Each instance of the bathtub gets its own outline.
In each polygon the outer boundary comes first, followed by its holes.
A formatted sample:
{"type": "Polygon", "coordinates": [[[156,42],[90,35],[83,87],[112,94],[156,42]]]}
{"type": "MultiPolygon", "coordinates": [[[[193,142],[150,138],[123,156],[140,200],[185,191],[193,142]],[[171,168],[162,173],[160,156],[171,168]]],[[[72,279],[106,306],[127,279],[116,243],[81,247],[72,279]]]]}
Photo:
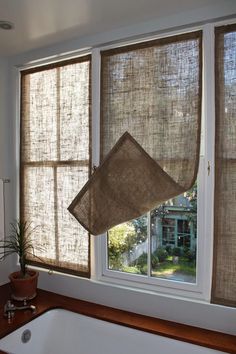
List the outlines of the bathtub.
{"type": "Polygon", "coordinates": [[[89,317],[66,310],[60,309],[52,309],[11,333],[0,340],[0,349],[11,354],[112,354],[169,354],[173,353],[178,354],[218,354],[223,352],[187,343],[134,329],[89,317]]]}

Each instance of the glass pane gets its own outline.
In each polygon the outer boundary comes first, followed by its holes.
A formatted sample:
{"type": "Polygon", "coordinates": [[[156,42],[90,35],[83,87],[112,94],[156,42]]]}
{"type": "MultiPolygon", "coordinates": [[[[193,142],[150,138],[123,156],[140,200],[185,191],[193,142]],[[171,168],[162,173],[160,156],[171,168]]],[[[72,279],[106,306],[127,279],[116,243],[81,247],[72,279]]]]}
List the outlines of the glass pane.
{"type": "Polygon", "coordinates": [[[235,232],[236,190],[236,141],[235,137],[236,131],[236,35],[236,26],[233,25],[216,28],[216,55],[215,59],[216,63],[216,98],[216,116],[215,173],[214,218],[215,222],[214,227],[214,252],[213,256],[214,262],[214,266],[212,294],[212,301],[218,304],[236,306],[236,300],[235,296],[236,292],[236,236],[235,232]]]}
{"type": "Polygon", "coordinates": [[[196,154],[195,144],[197,140],[195,136],[199,111],[199,79],[200,75],[199,68],[200,53],[199,48],[200,41],[197,33],[193,33],[191,39],[189,34],[176,37],[172,37],[172,41],[165,43],[161,41],[131,46],[124,48],[102,52],[101,62],[102,68],[101,102],[102,106],[101,129],[101,152],[103,159],[125,131],[129,132],[152,158],[158,162],[161,166],[174,180],[183,185],[187,185],[186,180],[189,176],[192,181],[196,154]]]}
{"type": "Polygon", "coordinates": [[[66,209],[89,178],[90,152],[90,55],[80,59],[58,63],[40,68],[38,72],[33,69],[22,73],[21,80],[21,181],[23,189],[21,195],[21,218],[30,222],[35,226],[39,226],[34,233],[35,254],[39,257],[32,260],[60,268],[68,269],[88,275],[89,267],[89,234],[66,209]]]}
{"type": "Polygon", "coordinates": [[[23,111],[22,130],[22,139],[21,143],[23,149],[22,153],[23,161],[48,161],[57,159],[57,118],[58,114],[57,105],[57,70],[55,69],[30,74],[23,77],[22,94],[22,98],[23,102],[22,107],[23,111]]]}
{"type": "Polygon", "coordinates": [[[24,189],[24,202],[23,211],[25,220],[32,223],[32,226],[36,228],[32,235],[35,246],[35,255],[41,258],[54,259],[56,256],[55,229],[54,193],[54,179],[53,168],[41,167],[26,167],[24,170],[24,178],[22,179],[24,184],[23,191],[24,189]]]}
{"type": "Polygon", "coordinates": [[[58,252],[59,264],[64,267],[67,262],[67,268],[70,268],[80,270],[84,267],[83,271],[88,270],[88,256],[89,240],[88,233],[69,212],[67,209],[73,199],[86,182],[88,178],[88,167],[71,166],[69,167],[57,167],[57,202],[58,234],[58,252]]]}
{"type": "Polygon", "coordinates": [[[32,226],[36,226],[35,232],[32,235],[35,245],[35,253],[39,258],[34,260],[46,263],[80,271],[88,271],[89,266],[88,262],[89,242],[88,232],[83,228],[67,210],[69,204],[88,179],[88,167],[70,166],[66,167],[57,167],[53,168],[43,167],[27,167],[24,171],[24,194],[25,198],[24,209],[24,214],[27,221],[32,222],[32,226]]]}
{"type": "Polygon", "coordinates": [[[184,220],[180,219],[179,221],[178,219],[178,234],[183,234],[188,233],[189,235],[190,231],[190,226],[188,220],[184,220]]]}
{"type": "Polygon", "coordinates": [[[89,96],[89,69],[90,65],[89,61],[79,63],[65,66],[60,69],[60,82],[61,80],[60,89],[60,156],[61,160],[89,160],[89,148],[90,144],[89,131],[89,111],[90,107],[89,96]]]}
{"type": "Polygon", "coordinates": [[[147,217],[146,215],[137,219],[124,223],[113,228],[108,232],[108,265],[109,269],[114,270],[131,273],[138,274],[142,274],[147,275],[147,252],[148,248],[147,239],[147,217]]]}
{"type": "Polygon", "coordinates": [[[170,280],[192,283],[196,283],[196,268],[197,226],[197,185],[195,184],[193,188],[186,193],[168,201],[151,212],[151,246],[152,250],[151,263],[151,275],[154,277],[164,278],[170,280]]]}
{"type": "Polygon", "coordinates": [[[90,61],[87,61],[38,72],[23,76],[22,81],[23,118],[22,141],[24,161],[86,160],[89,160],[89,148],[90,144],[89,131],[89,118],[90,102],[89,91],[90,87],[89,74],[90,61]]]}

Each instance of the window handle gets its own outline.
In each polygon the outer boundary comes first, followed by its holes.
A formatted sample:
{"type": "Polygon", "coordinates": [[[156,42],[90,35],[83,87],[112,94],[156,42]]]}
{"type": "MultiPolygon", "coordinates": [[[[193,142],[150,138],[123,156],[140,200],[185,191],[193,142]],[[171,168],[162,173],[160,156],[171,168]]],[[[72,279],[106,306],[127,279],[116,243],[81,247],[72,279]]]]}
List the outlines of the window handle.
{"type": "Polygon", "coordinates": [[[211,168],[209,160],[208,162],[208,168],[207,166],[208,176],[210,175],[211,168]]]}

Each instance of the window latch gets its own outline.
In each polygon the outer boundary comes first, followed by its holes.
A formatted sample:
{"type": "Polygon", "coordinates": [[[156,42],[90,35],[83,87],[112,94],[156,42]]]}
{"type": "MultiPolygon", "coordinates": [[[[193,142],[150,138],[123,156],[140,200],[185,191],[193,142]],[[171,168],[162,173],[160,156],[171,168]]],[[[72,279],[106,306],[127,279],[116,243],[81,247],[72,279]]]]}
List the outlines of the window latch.
{"type": "Polygon", "coordinates": [[[208,160],[207,172],[208,170],[208,177],[210,175],[211,165],[210,167],[210,162],[208,160]]]}

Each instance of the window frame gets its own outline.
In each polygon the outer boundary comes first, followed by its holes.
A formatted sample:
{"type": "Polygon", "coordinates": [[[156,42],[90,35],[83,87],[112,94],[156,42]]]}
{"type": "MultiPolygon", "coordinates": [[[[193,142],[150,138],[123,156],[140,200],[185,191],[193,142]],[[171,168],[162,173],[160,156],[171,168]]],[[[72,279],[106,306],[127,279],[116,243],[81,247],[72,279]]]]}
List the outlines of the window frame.
{"type": "MultiPolygon", "coordinates": [[[[47,61],[46,63],[41,63],[38,65],[20,67],[18,70],[19,90],[19,100],[18,104],[19,108],[18,132],[19,132],[18,138],[19,154],[19,164],[18,187],[19,192],[18,197],[18,207],[17,214],[19,218],[23,218],[23,210],[24,196],[21,196],[21,192],[24,192],[23,183],[23,179],[24,175],[23,171],[27,165],[31,164],[22,162],[22,125],[23,127],[22,118],[22,82],[24,76],[53,69],[61,68],[65,66],[79,63],[88,62],[89,68],[89,77],[88,81],[89,87],[88,121],[89,129],[89,140],[88,144],[89,156],[88,160],[84,160],[85,164],[88,168],[88,176],[91,176],[92,164],[92,132],[91,99],[92,95],[91,80],[91,70],[92,60],[91,51],[87,51],[85,52],[79,52],[78,55],[74,55],[71,57],[66,56],[58,60],[47,61]]],[[[55,271],[61,273],[78,276],[85,278],[90,278],[91,272],[90,247],[90,235],[87,231],[88,239],[88,250],[87,269],[86,271],[80,270],[76,270],[72,268],[68,268],[65,266],[61,266],[47,262],[47,257],[45,262],[42,256],[42,260],[32,259],[27,260],[27,263],[31,266],[41,269],[48,269],[51,273],[55,271]]],[[[56,160],[49,163],[55,168],[62,166],[81,166],[80,160],[56,160]]],[[[39,166],[44,161],[40,161],[38,164],[39,166]]]]}
{"type": "MultiPolygon", "coordinates": [[[[106,234],[102,235],[98,238],[92,237],[92,247],[94,257],[92,267],[92,278],[105,283],[111,283],[115,285],[138,288],[144,291],[149,291],[166,294],[209,301],[210,300],[213,248],[213,211],[214,177],[214,93],[212,89],[214,85],[214,24],[208,24],[206,25],[187,29],[180,31],[173,31],[165,33],[160,36],[153,36],[140,39],[138,42],[142,42],[146,41],[189,32],[199,30],[203,30],[203,79],[202,116],[202,130],[201,153],[199,165],[199,171],[197,180],[198,184],[197,250],[197,271],[195,284],[150,277],[150,269],[147,276],[126,273],[108,269],[107,238],[106,234]]],[[[95,82],[92,82],[92,86],[96,92],[96,99],[100,101],[100,62],[92,70],[92,79],[95,78],[95,82]]],[[[127,41],[119,44],[102,47],[92,53],[92,62],[94,57],[98,58],[100,51],[130,44],[138,43],[137,41],[127,41]]],[[[91,124],[97,141],[97,148],[99,148],[99,132],[98,121],[99,117],[96,113],[96,125],[91,124]]],[[[98,166],[99,159],[98,155],[95,161],[98,166]]],[[[148,232],[149,244],[150,249],[150,232],[148,232]]]]}

